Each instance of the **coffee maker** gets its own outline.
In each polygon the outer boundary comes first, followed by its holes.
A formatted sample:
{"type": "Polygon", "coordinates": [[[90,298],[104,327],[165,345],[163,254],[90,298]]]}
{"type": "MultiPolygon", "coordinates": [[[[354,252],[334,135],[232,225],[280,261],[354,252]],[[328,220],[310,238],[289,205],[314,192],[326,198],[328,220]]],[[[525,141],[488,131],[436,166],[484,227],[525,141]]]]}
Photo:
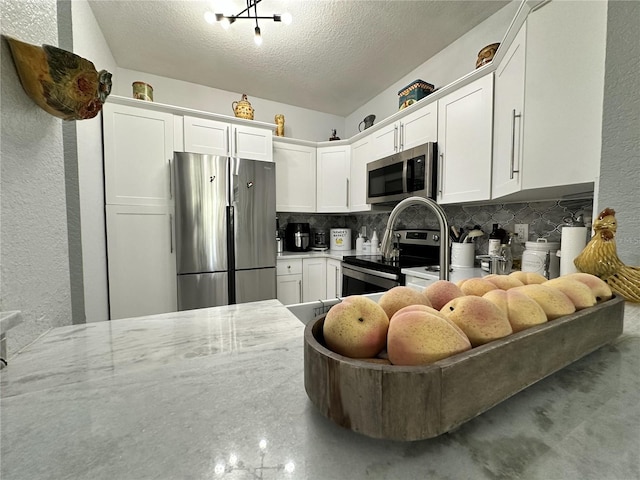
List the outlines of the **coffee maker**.
{"type": "Polygon", "coordinates": [[[288,223],[285,230],[285,247],[287,251],[300,252],[309,250],[310,246],[310,228],[308,223],[288,223]]]}
{"type": "Polygon", "coordinates": [[[313,229],[312,242],[312,250],[317,251],[323,251],[328,249],[327,231],[323,229],[313,229]]]}

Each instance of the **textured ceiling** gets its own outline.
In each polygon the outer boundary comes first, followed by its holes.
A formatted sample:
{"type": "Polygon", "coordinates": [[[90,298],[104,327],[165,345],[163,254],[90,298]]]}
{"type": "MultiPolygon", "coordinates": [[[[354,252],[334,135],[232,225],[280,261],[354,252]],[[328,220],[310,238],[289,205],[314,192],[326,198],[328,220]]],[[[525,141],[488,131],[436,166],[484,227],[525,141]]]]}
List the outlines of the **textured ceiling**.
{"type": "Polygon", "coordinates": [[[343,116],[352,112],[504,6],[508,1],[478,0],[457,1],[443,0],[263,0],[258,5],[258,15],[266,16],[287,11],[294,17],[289,26],[269,20],[259,20],[264,43],[258,48],[253,41],[254,20],[238,20],[226,31],[219,25],[206,24],[203,14],[208,9],[235,15],[247,5],[241,0],[236,0],[236,7],[218,6],[220,2],[192,0],[165,1],[161,0],[90,0],[91,7],[119,67],[135,70],[236,92],[249,92],[253,96],[343,116]]]}

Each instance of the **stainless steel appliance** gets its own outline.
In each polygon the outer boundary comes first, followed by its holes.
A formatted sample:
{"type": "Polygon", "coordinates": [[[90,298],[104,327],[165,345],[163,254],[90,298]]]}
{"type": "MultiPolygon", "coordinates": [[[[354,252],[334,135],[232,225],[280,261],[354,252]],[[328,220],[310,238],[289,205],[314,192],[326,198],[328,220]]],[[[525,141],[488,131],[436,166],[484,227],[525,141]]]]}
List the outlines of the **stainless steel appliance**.
{"type": "Polygon", "coordinates": [[[437,186],[437,143],[430,142],[367,164],[367,204],[393,203],[412,196],[426,197],[435,199],[437,186]]]}
{"type": "Polygon", "coordinates": [[[400,252],[398,262],[384,261],[381,255],[361,255],[344,257],[342,264],[342,296],[350,295],[382,292],[394,287],[405,284],[405,276],[400,272],[404,268],[419,267],[423,266],[429,271],[437,271],[439,266],[440,244],[439,230],[417,229],[413,230],[398,230],[394,232],[397,246],[400,252]]]}
{"type": "Polygon", "coordinates": [[[327,238],[327,234],[326,230],[320,229],[313,229],[313,235],[312,250],[321,251],[327,250],[329,248],[327,238]]]}
{"type": "Polygon", "coordinates": [[[178,309],[185,310],[276,298],[276,239],[273,232],[276,221],[275,196],[275,163],[218,156],[176,152],[174,156],[175,173],[176,233],[178,293],[178,309]]]}
{"type": "Polygon", "coordinates": [[[310,249],[310,228],[308,223],[297,223],[293,222],[287,224],[285,231],[285,246],[286,250],[296,252],[306,251],[310,249]]]}

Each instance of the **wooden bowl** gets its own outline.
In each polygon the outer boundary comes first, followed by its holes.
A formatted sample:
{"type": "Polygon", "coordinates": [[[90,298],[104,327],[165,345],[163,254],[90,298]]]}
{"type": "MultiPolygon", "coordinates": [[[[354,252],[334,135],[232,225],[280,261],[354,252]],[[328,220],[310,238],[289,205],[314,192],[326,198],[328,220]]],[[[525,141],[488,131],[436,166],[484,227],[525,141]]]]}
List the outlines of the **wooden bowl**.
{"type": "Polygon", "coordinates": [[[338,425],[373,438],[409,441],[431,438],[452,430],[534,383],[608,343],[620,335],[623,329],[624,299],[614,298],[595,306],[520,332],[429,365],[408,367],[378,364],[342,356],[326,348],[322,333],[324,315],[316,318],[306,326],[304,334],[304,382],[307,395],[323,415],[338,425]]]}
{"type": "Polygon", "coordinates": [[[478,57],[476,63],[476,69],[492,61],[495,54],[501,43],[494,43],[484,47],[478,54],[478,57]]]}

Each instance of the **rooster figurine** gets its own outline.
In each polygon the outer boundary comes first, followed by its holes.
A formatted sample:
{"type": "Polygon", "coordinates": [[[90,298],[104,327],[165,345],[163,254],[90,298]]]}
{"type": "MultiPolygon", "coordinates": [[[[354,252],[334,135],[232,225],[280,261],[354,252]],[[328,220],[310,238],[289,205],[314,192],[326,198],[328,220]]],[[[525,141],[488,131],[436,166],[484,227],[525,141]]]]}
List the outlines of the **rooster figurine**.
{"type": "Polygon", "coordinates": [[[111,90],[111,74],[105,70],[97,72],[93,63],[75,54],[50,45],[36,46],[5,36],[9,44],[19,77],[25,92],[43,109],[52,115],[67,120],[77,120],[93,118],[98,114],[111,90]]]}
{"type": "Polygon", "coordinates": [[[601,212],[593,223],[594,234],[589,242],[580,254],[575,258],[574,263],[578,270],[598,276],[607,283],[612,290],[627,300],[633,302],[640,302],[640,267],[633,267],[625,265],[618,257],[615,241],[615,236],[617,228],[617,223],[614,209],[606,208],[601,212]]]}

